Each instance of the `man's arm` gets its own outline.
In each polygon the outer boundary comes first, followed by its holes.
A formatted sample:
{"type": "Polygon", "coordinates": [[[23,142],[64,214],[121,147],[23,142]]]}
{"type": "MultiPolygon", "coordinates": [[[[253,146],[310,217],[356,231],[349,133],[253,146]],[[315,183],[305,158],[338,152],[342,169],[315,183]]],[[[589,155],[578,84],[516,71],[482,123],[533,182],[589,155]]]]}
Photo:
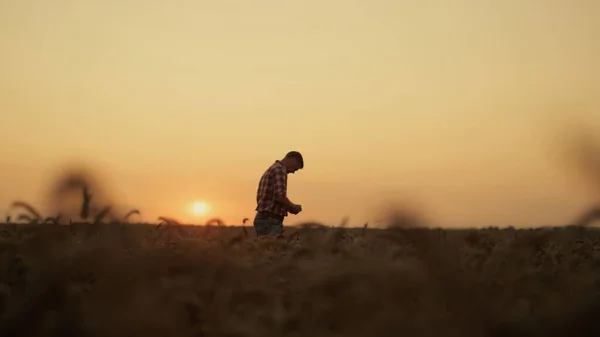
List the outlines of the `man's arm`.
{"type": "Polygon", "coordinates": [[[281,203],[285,205],[289,212],[293,214],[297,214],[302,211],[302,209],[301,205],[296,204],[292,202],[285,196],[281,198],[275,198],[276,201],[281,203]]]}
{"type": "Polygon", "coordinates": [[[273,172],[274,176],[273,175],[274,183],[274,197],[275,201],[283,204],[286,208],[290,210],[294,210],[298,208],[298,206],[289,200],[287,196],[287,176],[284,170],[277,170],[273,172]]]}
{"type": "Polygon", "coordinates": [[[287,198],[287,196],[282,196],[284,197],[276,197],[275,200],[280,203],[281,203],[287,207],[289,209],[293,209],[296,205],[287,198]]]}

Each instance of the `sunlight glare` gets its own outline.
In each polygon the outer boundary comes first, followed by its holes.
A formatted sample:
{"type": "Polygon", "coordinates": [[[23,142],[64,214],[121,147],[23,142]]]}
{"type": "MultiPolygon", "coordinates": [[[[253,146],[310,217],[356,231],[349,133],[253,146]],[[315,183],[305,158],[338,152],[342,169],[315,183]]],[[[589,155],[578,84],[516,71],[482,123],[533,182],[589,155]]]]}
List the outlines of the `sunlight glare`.
{"type": "Polygon", "coordinates": [[[206,203],[205,202],[197,201],[193,203],[192,208],[192,213],[193,211],[194,215],[201,216],[206,214],[208,210],[208,207],[206,203]]]}

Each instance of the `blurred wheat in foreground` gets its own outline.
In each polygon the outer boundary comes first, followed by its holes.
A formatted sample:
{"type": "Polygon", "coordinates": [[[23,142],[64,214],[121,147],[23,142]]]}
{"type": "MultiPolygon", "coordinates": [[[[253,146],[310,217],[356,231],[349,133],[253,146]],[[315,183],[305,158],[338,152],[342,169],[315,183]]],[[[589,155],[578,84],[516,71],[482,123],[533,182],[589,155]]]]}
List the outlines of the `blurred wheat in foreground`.
{"type": "Polygon", "coordinates": [[[285,237],[257,239],[251,228],[220,226],[158,226],[127,224],[73,224],[69,226],[41,224],[0,224],[0,335],[4,337],[19,336],[121,336],[125,337],[180,336],[312,336],[569,336],[600,335],[595,319],[600,313],[600,305],[595,297],[600,287],[600,232],[590,228],[563,228],[530,230],[498,229],[452,231],[420,228],[358,229],[331,228],[316,225],[285,229],[285,237]]]}

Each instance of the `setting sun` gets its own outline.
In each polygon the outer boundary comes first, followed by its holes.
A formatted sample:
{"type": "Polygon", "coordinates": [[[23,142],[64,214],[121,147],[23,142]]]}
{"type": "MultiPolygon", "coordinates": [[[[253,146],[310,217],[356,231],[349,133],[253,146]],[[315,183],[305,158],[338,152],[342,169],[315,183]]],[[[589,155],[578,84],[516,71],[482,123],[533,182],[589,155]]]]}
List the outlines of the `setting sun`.
{"type": "Polygon", "coordinates": [[[207,213],[208,209],[208,207],[206,203],[205,202],[197,201],[192,204],[192,210],[193,214],[199,216],[204,215],[207,213]]]}

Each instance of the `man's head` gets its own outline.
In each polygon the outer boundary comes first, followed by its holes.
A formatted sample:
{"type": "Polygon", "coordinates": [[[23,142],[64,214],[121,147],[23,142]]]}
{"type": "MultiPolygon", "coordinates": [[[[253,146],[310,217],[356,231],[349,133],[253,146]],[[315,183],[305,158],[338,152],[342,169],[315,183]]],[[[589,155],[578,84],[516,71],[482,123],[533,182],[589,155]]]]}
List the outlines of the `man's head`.
{"type": "Polygon", "coordinates": [[[302,169],[304,165],[303,158],[301,154],[299,152],[295,151],[291,151],[286,154],[286,155],[281,161],[283,162],[286,168],[288,174],[289,173],[293,173],[300,169],[302,169]]]}

